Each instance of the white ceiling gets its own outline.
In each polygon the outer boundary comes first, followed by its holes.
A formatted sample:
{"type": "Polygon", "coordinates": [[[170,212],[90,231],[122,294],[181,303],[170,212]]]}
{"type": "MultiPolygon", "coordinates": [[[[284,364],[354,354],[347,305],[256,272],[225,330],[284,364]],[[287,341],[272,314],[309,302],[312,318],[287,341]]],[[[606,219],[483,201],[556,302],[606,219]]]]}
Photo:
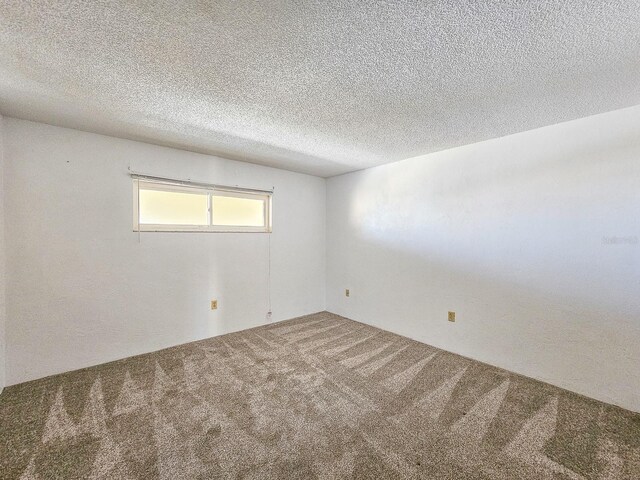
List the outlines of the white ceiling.
{"type": "Polygon", "coordinates": [[[0,112],[7,115],[209,153],[324,176],[329,176],[640,103],[640,0],[544,0],[338,1],[112,1],[108,2],[0,0],[0,112]]]}

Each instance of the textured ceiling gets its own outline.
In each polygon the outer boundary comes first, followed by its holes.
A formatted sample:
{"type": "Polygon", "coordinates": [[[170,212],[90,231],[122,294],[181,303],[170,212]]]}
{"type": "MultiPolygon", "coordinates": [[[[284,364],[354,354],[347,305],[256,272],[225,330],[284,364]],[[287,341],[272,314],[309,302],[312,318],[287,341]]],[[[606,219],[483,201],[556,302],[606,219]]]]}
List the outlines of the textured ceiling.
{"type": "Polygon", "coordinates": [[[640,0],[511,0],[371,1],[361,2],[343,0],[251,2],[247,1],[113,1],[105,2],[0,0],[0,110],[3,114],[208,153],[325,176],[329,176],[640,103],[640,0]]]}

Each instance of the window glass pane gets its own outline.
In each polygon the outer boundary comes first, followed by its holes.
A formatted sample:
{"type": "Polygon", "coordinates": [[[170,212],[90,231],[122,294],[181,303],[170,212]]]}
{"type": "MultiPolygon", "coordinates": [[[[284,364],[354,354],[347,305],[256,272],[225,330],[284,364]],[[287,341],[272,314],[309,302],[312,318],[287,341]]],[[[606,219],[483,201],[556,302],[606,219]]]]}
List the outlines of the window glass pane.
{"type": "Polygon", "coordinates": [[[141,224],[178,225],[208,225],[208,196],[205,194],[155,190],[148,190],[140,189],[139,194],[139,218],[141,224]]]}
{"type": "Polygon", "coordinates": [[[213,218],[213,224],[223,226],[251,226],[260,227],[265,226],[264,217],[265,201],[261,198],[256,199],[214,195],[212,198],[213,218]]]}

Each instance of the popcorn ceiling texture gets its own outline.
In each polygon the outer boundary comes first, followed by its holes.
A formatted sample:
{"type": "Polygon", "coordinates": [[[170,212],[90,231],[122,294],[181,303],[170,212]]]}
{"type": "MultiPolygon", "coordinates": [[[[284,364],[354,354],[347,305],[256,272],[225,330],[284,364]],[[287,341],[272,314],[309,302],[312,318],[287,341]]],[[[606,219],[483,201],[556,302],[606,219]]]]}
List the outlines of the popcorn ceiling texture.
{"type": "Polygon", "coordinates": [[[331,0],[296,2],[219,1],[215,2],[113,1],[109,2],[0,0],[0,112],[7,115],[188,149],[324,176],[329,176],[624,107],[640,104],[640,2],[636,0],[456,1],[420,2],[386,1],[351,2],[331,0]]]}

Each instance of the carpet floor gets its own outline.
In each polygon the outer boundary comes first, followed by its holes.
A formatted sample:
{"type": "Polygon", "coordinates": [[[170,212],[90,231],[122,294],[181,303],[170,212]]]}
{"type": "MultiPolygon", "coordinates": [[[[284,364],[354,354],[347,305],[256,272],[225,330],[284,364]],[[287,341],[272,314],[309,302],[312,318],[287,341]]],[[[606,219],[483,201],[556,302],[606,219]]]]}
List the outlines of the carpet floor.
{"type": "Polygon", "coordinates": [[[290,479],[388,479],[411,478],[440,479],[640,479],[640,415],[474,361],[328,313],[320,313],[9,387],[0,396],[0,477],[4,479],[290,479]]]}

